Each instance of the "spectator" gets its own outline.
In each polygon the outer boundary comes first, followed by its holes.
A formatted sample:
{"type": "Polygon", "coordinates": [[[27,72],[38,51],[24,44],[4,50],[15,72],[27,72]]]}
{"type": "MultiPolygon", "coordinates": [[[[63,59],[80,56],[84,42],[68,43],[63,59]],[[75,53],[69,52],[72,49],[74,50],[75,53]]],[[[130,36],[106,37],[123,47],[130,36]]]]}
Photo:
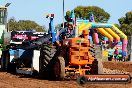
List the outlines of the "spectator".
{"type": "Polygon", "coordinates": [[[119,53],[116,57],[117,62],[118,61],[122,61],[123,59],[122,53],[119,53]]]}
{"type": "Polygon", "coordinates": [[[114,52],[114,54],[115,60],[116,58],[119,53],[118,48],[116,48],[114,52]]]}
{"type": "Polygon", "coordinates": [[[126,61],[128,59],[127,54],[127,52],[123,51],[122,53],[123,57],[123,61],[126,61]]]}

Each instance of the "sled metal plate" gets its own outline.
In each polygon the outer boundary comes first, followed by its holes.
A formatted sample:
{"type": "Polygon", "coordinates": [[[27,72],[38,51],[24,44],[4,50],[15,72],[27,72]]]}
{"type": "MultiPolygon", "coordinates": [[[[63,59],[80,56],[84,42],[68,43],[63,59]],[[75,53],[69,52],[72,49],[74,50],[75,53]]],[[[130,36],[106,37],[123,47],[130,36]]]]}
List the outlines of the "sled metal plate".
{"type": "Polygon", "coordinates": [[[32,71],[31,68],[19,68],[21,69],[16,69],[16,73],[24,74],[31,75],[32,75],[32,71]]]}

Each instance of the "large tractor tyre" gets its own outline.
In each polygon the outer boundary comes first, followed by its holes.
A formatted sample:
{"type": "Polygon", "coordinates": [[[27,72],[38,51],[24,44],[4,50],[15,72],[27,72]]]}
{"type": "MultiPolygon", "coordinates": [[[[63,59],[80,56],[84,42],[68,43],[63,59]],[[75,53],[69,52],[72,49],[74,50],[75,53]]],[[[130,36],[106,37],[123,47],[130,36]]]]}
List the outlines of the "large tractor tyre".
{"type": "Polygon", "coordinates": [[[39,73],[40,77],[43,77],[50,78],[49,75],[50,77],[49,73],[50,75],[51,69],[51,64],[52,60],[54,57],[56,53],[56,47],[51,44],[43,44],[40,51],[39,65],[40,69],[39,73]]]}
{"type": "Polygon", "coordinates": [[[10,57],[9,50],[4,51],[2,52],[1,65],[1,69],[4,71],[8,70],[8,65],[10,62],[10,57]]]}
{"type": "Polygon", "coordinates": [[[1,70],[3,71],[5,69],[4,66],[5,68],[4,57],[3,53],[2,51],[1,59],[0,63],[1,61],[0,65],[1,63],[1,70]]]}
{"type": "Polygon", "coordinates": [[[9,63],[7,69],[7,71],[13,74],[17,73],[16,72],[17,64],[15,63],[9,63]]]}
{"type": "Polygon", "coordinates": [[[102,60],[100,59],[96,60],[98,59],[95,59],[92,64],[90,72],[92,74],[103,74],[103,67],[102,60]]]}
{"type": "Polygon", "coordinates": [[[59,56],[60,57],[57,57],[54,63],[53,67],[54,77],[58,80],[63,80],[65,77],[65,61],[63,57],[59,56]]]}
{"type": "Polygon", "coordinates": [[[98,62],[95,58],[94,61],[93,61],[91,66],[89,67],[91,67],[90,74],[98,74],[98,62]]]}

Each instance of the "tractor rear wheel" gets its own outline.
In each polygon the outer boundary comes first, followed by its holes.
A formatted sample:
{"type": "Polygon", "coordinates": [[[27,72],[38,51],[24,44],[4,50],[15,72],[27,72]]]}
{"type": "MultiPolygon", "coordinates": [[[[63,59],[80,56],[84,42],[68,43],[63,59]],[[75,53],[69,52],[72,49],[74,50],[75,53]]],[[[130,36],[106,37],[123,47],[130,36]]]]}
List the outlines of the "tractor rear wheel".
{"type": "Polygon", "coordinates": [[[17,64],[15,63],[9,63],[7,69],[8,72],[15,74],[16,72],[17,64]]]}
{"type": "Polygon", "coordinates": [[[55,77],[56,78],[62,80],[64,79],[65,75],[65,62],[64,58],[60,56],[61,57],[57,57],[57,59],[55,61],[53,69],[55,77]]]}
{"type": "Polygon", "coordinates": [[[90,73],[93,74],[98,74],[98,63],[97,59],[93,59],[95,60],[93,61],[91,67],[90,65],[91,68],[90,73]]]}
{"type": "Polygon", "coordinates": [[[51,65],[53,64],[51,64],[54,57],[56,53],[56,47],[52,44],[43,44],[40,51],[39,65],[40,69],[40,77],[44,77],[49,78],[51,77],[52,70],[51,69],[51,65]]]}
{"type": "Polygon", "coordinates": [[[90,72],[92,74],[103,74],[103,67],[102,60],[100,59],[96,60],[98,59],[95,59],[92,64],[90,72]]]}
{"type": "Polygon", "coordinates": [[[9,50],[6,50],[2,52],[1,65],[1,69],[4,71],[8,70],[8,65],[10,62],[10,57],[9,50]]]}

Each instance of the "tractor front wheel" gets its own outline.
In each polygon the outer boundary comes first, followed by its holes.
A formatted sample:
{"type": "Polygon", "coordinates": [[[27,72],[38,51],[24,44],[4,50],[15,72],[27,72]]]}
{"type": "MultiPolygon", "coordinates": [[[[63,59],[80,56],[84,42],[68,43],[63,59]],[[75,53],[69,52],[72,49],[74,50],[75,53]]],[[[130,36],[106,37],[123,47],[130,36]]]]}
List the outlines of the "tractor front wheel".
{"type": "Polygon", "coordinates": [[[10,62],[10,55],[9,50],[6,50],[2,52],[1,63],[1,69],[4,71],[8,70],[8,65],[10,62]]]}
{"type": "Polygon", "coordinates": [[[55,78],[60,79],[62,79],[60,80],[64,79],[65,75],[65,61],[63,57],[58,57],[55,61],[53,68],[54,73],[55,77],[55,78]]]}
{"type": "Polygon", "coordinates": [[[56,47],[52,44],[43,44],[40,51],[39,65],[40,70],[39,68],[40,72],[39,73],[40,77],[44,77],[50,79],[48,78],[52,78],[52,74],[54,74],[50,71],[53,71],[50,69],[52,69],[51,65],[52,67],[52,60],[53,60],[56,53],[56,47]]]}

